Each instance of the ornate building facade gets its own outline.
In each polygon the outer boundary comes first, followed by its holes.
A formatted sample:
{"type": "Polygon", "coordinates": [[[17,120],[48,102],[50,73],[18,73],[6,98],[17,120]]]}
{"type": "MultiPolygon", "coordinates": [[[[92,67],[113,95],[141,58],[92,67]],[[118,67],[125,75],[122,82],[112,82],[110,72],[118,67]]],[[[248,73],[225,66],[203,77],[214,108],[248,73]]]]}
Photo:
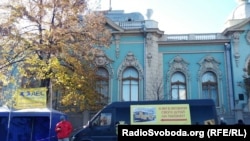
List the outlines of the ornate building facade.
{"type": "Polygon", "coordinates": [[[96,64],[99,68],[99,74],[104,78],[100,84],[103,87],[98,91],[108,97],[108,102],[119,101],[168,100],[199,99],[209,98],[214,99],[217,108],[218,118],[224,117],[228,123],[234,124],[239,119],[243,119],[246,123],[250,123],[250,104],[248,88],[250,84],[248,80],[250,72],[250,3],[246,0],[239,0],[239,4],[226,21],[225,28],[222,33],[186,34],[166,34],[158,28],[158,22],[150,19],[146,19],[139,13],[124,13],[124,11],[109,11],[106,13],[107,21],[107,28],[109,28],[113,36],[111,43],[110,48],[102,50],[96,59],[96,64]]]}

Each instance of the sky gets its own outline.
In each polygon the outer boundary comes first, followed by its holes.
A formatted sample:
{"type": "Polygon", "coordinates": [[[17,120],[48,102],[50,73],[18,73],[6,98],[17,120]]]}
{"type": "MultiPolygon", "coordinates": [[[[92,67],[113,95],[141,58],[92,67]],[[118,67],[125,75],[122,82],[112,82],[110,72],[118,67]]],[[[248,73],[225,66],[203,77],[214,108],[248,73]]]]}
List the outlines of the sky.
{"type": "Polygon", "coordinates": [[[158,22],[158,26],[160,30],[164,31],[165,34],[178,34],[201,33],[220,33],[224,30],[224,25],[229,16],[237,6],[237,0],[100,0],[101,4],[101,10],[108,10],[111,4],[112,10],[124,10],[125,13],[135,12],[139,12],[144,15],[144,18],[147,19],[146,15],[147,9],[153,9],[153,14],[150,20],[154,20],[158,22]]]}

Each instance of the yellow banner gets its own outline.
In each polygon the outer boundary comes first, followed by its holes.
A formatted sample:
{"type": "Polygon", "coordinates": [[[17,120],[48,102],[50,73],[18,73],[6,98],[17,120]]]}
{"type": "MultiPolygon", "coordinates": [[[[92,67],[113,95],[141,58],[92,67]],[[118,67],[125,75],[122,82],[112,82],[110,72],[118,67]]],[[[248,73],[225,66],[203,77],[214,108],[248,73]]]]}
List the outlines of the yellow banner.
{"type": "Polygon", "coordinates": [[[146,124],[165,125],[191,125],[191,121],[189,105],[187,104],[162,104],[160,105],[131,105],[130,110],[131,114],[131,124],[146,124]]]}
{"type": "Polygon", "coordinates": [[[16,92],[14,97],[14,101],[13,108],[18,109],[36,108],[45,108],[46,106],[46,94],[47,88],[43,87],[41,88],[36,88],[18,89],[16,92]]]}

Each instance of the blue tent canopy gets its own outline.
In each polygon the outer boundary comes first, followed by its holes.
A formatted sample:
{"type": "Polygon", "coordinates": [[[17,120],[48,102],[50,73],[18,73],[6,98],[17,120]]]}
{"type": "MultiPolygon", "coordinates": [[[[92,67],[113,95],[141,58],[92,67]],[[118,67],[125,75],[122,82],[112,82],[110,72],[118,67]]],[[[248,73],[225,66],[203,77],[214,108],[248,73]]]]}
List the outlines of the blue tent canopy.
{"type": "Polygon", "coordinates": [[[11,111],[9,110],[1,110],[1,107],[0,109],[0,133],[1,141],[57,141],[55,130],[54,131],[56,124],[60,120],[60,116],[62,115],[67,116],[63,113],[55,110],[51,110],[46,108],[42,109],[38,108],[34,109],[27,109],[11,111]]]}
{"type": "Polygon", "coordinates": [[[9,109],[6,107],[0,107],[0,136],[3,141],[6,141],[7,137],[8,129],[8,121],[9,117],[8,119],[9,113],[9,109]]]}

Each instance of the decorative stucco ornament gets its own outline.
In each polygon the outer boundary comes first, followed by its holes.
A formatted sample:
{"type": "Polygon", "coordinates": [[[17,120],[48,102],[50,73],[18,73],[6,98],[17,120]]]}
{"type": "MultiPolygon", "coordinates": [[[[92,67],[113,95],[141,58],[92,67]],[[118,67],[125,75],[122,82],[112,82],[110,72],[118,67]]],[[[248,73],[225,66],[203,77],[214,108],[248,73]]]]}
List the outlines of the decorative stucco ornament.
{"type": "Polygon", "coordinates": [[[250,44],[250,29],[247,33],[246,38],[248,43],[250,44]]]}

